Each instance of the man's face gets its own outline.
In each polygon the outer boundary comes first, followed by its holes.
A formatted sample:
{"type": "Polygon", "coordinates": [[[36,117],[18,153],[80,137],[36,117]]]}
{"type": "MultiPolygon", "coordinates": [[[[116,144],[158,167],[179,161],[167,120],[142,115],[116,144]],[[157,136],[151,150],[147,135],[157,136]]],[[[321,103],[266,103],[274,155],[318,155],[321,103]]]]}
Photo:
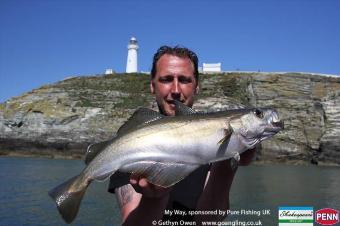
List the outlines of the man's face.
{"type": "Polygon", "coordinates": [[[169,116],[175,116],[175,106],[172,101],[175,99],[180,101],[186,105],[192,107],[194,99],[193,99],[195,94],[198,90],[198,81],[196,81],[194,74],[194,67],[192,63],[189,58],[181,58],[173,55],[165,54],[158,61],[156,65],[157,68],[155,77],[152,80],[150,85],[151,93],[155,94],[157,103],[161,112],[162,113],[169,116]]]}

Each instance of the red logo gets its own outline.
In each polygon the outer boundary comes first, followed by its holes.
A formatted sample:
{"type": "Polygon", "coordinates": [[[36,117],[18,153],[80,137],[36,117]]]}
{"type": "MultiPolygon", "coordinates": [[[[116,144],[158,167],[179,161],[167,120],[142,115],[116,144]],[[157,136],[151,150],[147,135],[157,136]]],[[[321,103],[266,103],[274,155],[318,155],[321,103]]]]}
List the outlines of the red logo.
{"type": "Polygon", "coordinates": [[[321,209],[317,211],[316,210],[315,216],[315,220],[318,224],[325,225],[331,225],[335,224],[339,222],[339,212],[336,210],[329,208],[323,208],[325,209],[321,209]]]}

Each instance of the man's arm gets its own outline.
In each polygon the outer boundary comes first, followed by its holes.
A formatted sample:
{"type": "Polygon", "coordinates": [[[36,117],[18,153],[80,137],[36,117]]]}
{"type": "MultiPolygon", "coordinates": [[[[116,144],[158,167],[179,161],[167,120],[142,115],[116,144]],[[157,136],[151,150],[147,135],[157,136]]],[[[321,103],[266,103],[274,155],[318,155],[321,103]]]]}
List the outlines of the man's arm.
{"type": "MultiPolygon", "coordinates": [[[[223,210],[225,211],[229,209],[229,194],[231,186],[236,170],[235,171],[231,168],[230,164],[230,160],[224,160],[226,161],[217,162],[212,165],[207,177],[207,181],[204,189],[198,201],[196,209],[199,210],[223,210]]],[[[194,218],[198,222],[204,221],[221,220],[225,217],[212,215],[198,215],[194,218]]]]}
{"type": "MultiPolygon", "coordinates": [[[[229,194],[236,170],[237,169],[233,170],[230,163],[230,159],[212,164],[211,168],[208,174],[206,184],[202,194],[201,195],[196,208],[198,210],[220,210],[227,211],[229,208],[229,194]]],[[[239,165],[249,165],[255,154],[255,149],[251,149],[241,154],[240,159],[239,165]]],[[[215,221],[222,220],[227,216],[204,215],[206,216],[196,216],[196,220],[197,222],[213,220],[215,221]]]]}
{"type": "Polygon", "coordinates": [[[166,189],[159,187],[150,184],[144,179],[131,178],[130,183],[132,184],[125,185],[121,187],[115,189],[116,196],[120,207],[121,211],[123,226],[134,225],[144,225],[148,226],[152,225],[152,221],[162,219],[168,201],[169,195],[169,189],[166,189]],[[142,193],[142,194],[136,192],[135,189],[142,193]]]}

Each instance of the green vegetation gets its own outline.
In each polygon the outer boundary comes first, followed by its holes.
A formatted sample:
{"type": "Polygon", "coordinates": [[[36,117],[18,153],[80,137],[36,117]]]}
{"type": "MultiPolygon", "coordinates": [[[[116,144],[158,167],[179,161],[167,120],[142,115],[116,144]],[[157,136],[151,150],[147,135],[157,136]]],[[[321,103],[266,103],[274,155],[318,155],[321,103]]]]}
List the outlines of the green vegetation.
{"type": "Polygon", "coordinates": [[[69,94],[70,99],[75,102],[76,102],[75,107],[99,107],[103,108],[111,105],[113,109],[120,108],[126,108],[133,109],[139,106],[143,106],[148,100],[147,96],[150,96],[149,91],[149,75],[147,74],[131,73],[133,74],[112,74],[100,76],[80,77],[72,78],[59,82],[55,86],[62,89],[69,94]]]}
{"type": "Polygon", "coordinates": [[[148,101],[147,98],[144,97],[140,95],[135,95],[135,94],[128,97],[122,97],[120,102],[114,104],[114,108],[132,109],[135,109],[139,107],[145,106],[148,101]]]}
{"type": "MultiPolygon", "coordinates": [[[[21,96],[13,99],[5,106],[1,104],[0,109],[1,110],[10,114],[19,110],[24,111],[31,109],[37,110],[49,115],[63,114],[77,111],[74,109],[94,107],[112,109],[113,111],[127,109],[135,109],[141,106],[149,106],[154,99],[149,90],[150,78],[149,74],[136,73],[128,74],[116,74],[89,76],[85,76],[69,78],[52,85],[45,85],[21,96]]],[[[249,99],[247,95],[247,88],[252,76],[238,73],[230,73],[226,74],[200,74],[201,89],[198,98],[226,96],[233,98],[243,104],[247,104],[249,99]]]]}
{"type": "Polygon", "coordinates": [[[202,85],[201,90],[199,97],[200,98],[214,96],[218,95],[222,95],[230,97],[238,101],[243,104],[247,105],[249,103],[249,99],[247,90],[251,79],[251,75],[246,75],[244,74],[240,75],[240,73],[222,73],[218,74],[206,74],[200,75],[200,81],[202,85]]]}

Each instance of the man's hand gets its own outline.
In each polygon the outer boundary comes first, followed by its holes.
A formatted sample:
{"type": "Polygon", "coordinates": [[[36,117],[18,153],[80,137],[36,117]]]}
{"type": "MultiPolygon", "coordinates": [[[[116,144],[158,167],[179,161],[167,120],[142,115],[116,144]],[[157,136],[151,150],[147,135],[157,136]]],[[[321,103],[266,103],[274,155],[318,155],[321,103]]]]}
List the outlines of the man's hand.
{"type": "Polygon", "coordinates": [[[170,188],[165,188],[151,184],[145,178],[141,178],[134,175],[130,177],[130,184],[125,185],[115,190],[121,210],[123,226],[133,226],[137,225],[144,226],[151,226],[153,221],[162,219],[163,214],[168,202],[169,196],[170,188]]]}
{"type": "MultiPolygon", "coordinates": [[[[210,169],[205,187],[203,192],[201,195],[197,205],[197,210],[214,210],[218,209],[226,211],[229,209],[229,196],[230,190],[236,171],[237,170],[233,170],[230,163],[230,159],[222,161],[213,163],[210,169]]],[[[241,154],[240,157],[239,165],[245,166],[250,164],[253,159],[255,155],[256,149],[248,150],[241,154]]],[[[226,216],[219,216],[211,215],[199,216],[199,215],[194,218],[199,225],[203,221],[222,221],[226,216]]]]}
{"type": "Polygon", "coordinates": [[[166,195],[168,195],[171,190],[171,188],[166,188],[149,183],[146,178],[141,178],[137,176],[131,175],[130,180],[130,184],[132,185],[136,192],[137,192],[148,198],[160,198],[166,195]]]}

